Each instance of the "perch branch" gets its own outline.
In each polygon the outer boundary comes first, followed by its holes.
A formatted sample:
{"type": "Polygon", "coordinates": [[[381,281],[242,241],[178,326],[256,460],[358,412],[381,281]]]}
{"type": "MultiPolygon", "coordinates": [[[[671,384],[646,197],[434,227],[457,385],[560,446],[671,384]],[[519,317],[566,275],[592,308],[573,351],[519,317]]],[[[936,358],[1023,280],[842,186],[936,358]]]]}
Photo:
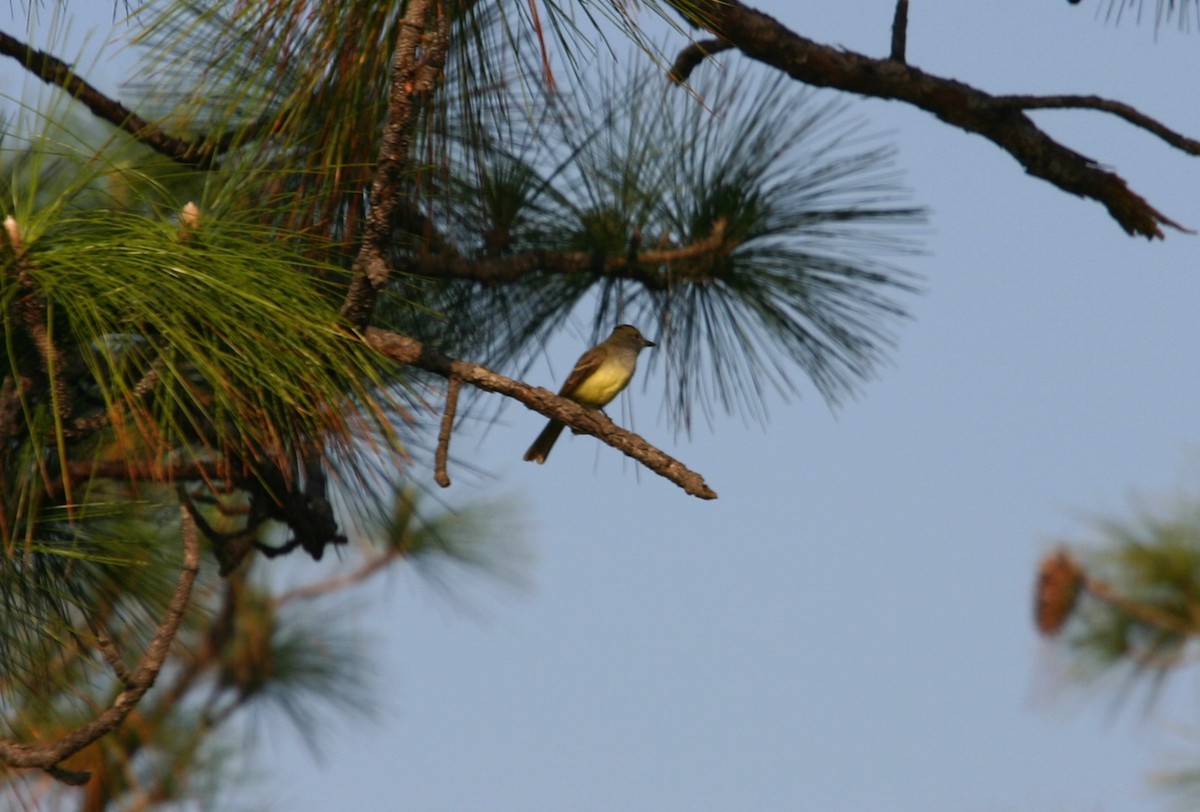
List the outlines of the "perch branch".
{"type": "Polygon", "coordinates": [[[375,328],[365,330],[364,338],[368,345],[397,363],[408,365],[448,378],[456,377],[479,389],[504,395],[543,415],[560,420],[580,433],[594,436],[682,488],[686,492],[701,499],[714,499],[717,495],[704,481],[700,475],[648,443],[638,435],[617,426],[599,411],[589,409],[545,389],[508,378],[480,365],[448,357],[409,337],[375,328]]]}
{"type": "Polygon", "coordinates": [[[1157,136],[1168,144],[1190,155],[1200,155],[1200,141],[1185,136],[1169,128],[1128,104],[1092,95],[1061,95],[1051,96],[1008,95],[995,97],[996,103],[1023,109],[1087,109],[1110,113],[1157,136]]]}

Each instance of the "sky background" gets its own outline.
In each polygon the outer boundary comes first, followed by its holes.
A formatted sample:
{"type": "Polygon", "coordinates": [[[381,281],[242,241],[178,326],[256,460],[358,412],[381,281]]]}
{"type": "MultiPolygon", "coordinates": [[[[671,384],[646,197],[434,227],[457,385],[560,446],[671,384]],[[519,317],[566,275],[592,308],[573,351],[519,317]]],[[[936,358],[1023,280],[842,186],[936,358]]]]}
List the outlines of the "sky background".
{"type": "MultiPolygon", "coordinates": [[[[524,539],[536,556],[527,591],[465,581],[450,599],[412,573],[397,573],[363,591],[358,631],[373,653],[379,705],[370,723],[336,726],[320,733],[320,763],[283,728],[260,741],[261,795],[283,809],[559,811],[738,810],[1061,812],[1167,808],[1146,782],[1154,768],[1200,762],[1200,693],[1194,672],[1178,674],[1158,705],[1115,704],[1116,690],[1081,691],[1062,679],[1063,658],[1037,638],[1031,622],[1031,583],[1039,557],[1058,539],[1086,539],[1091,519],[1167,507],[1183,493],[1200,493],[1199,238],[1175,233],[1156,243],[1127,237],[1102,208],[1031,178],[999,148],[898,103],[855,101],[873,130],[893,133],[914,199],[932,209],[923,254],[904,263],[925,280],[889,362],[858,398],[832,412],[811,389],[798,402],[773,401],[765,429],[729,418],[680,438],[659,418],[663,368],[634,385],[621,408],[646,438],[703,474],[721,498],[701,502],[588,438],[565,436],[545,467],[519,459],[544,419],[517,406],[485,434],[456,436],[454,450],[491,474],[456,486],[455,499],[510,499],[523,505],[524,539]]],[[[908,30],[909,63],[995,93],[1092,93],[1123,100],[1190,136],[1200,136],[1200,108],[1193,82],[1200,32],[1105,22],[1094,0],[975,4],[914,0],[908,30]]],[[[1099,113],[1046,111],[1035,116],[1053,136],[1116,170],[1168,217],[1200,228],[1200,165],[1147,134],[1099,113]]],[[[887,53],[893,4],[888,0],[767,0],[757,5],[806,37],[870,54],[887,53]]],[[[555,389],[587,342],[586,320],[567,328],[529,379],[555,389]]],[[[10,60],[0,64],[0,82],[20,77],[10,60]]]]}

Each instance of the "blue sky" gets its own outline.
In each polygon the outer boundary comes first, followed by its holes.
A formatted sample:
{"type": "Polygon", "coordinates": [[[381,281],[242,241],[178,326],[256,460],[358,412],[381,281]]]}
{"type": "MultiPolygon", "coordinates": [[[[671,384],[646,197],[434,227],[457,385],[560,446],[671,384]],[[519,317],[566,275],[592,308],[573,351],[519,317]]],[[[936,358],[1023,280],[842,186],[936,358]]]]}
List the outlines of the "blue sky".
{"type": "MultiPolygon", "coordinates": [[[[1115,691],[1078,691],[1061,678],[1063,659],[1037,639],[1030,622],[1030,583],[1039,556],[1056,539],[1085,537],[1090,519],[1168,503],[1181,492],[1198,492],[1200,241],[1177,233],[1156,244],[1127,237],[1102,209],[1030,177],[993,145],[896,103],[863,101],[855,105],[876,130],[894,133],[908,182],[932,212],[925,254],[905,263],[925,279],[889,363],[856,399],[832,413],[813,391],[792,404],[775,401],[765,430],[731,418],[681,439],[659,420],[661,365],[611,414],[630,414],[644,436],[704,474],[721,499],[702,503],[584,437],[565,437],[545,467],[519,459],[543,420],[518,406],[481,437],[459,436],[454,448],[493,477],[458,489],[455,497],[519,499],[537,558],[526,593],[464,584],[465,609],[407,573],[370,586],[360,630],[378,664],[379,709],[372,723],[328,730],[319,766],[281,732],[260,742],[264,795],[288,810],[742,810],[1058,812],[1165,808],[1145,782],[1150,770],[1200,756],[1194,673],[1179,674],[1160,705],[1114,707],[1115,691]]],[[[910,9],[909,62],[997,93],[1093,93],[1127,101],[1184,133],[1200,137],[1200,107],[1191,81],[1200,34],[1097,20],[1096,0],[974,4],[920,0],[910,9]]],[[[1200,228],[1200,166],[1144,133],[1097,113],[1047,111],[1036,116],[1056,138],[1118,171],[1166,215],[1200,228]]],[[[806,36],[875,55],[887,51],[892,2],[772,1],[759,6],[806,36]]],[[[555,387],[587,341],[582,321],[553,344],[531,381],[555,387]]]]}

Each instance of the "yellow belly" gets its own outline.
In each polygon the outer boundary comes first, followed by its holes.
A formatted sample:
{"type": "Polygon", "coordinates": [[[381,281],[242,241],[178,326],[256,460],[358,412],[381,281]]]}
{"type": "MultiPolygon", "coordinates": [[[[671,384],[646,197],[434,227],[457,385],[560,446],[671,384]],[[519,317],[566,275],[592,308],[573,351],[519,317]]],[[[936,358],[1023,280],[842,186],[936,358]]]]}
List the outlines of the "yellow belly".
{"type": "Polygon", "coordinates": [[[606,363],[596,369],[596,371],[578,386],[571,395],[571,399],[581,404],[595,408],[603,407],[613,400],[627,385],[632,376],[632,371],[617,363],[606,363]]]}

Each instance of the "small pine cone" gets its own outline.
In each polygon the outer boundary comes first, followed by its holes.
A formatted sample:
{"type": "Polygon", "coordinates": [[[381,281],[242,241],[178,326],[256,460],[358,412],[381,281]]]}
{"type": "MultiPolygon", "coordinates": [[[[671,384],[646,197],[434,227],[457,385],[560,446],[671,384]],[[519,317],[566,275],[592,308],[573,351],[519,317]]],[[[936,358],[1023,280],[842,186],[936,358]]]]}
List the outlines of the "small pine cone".
{"type": "Polygon", "coordinates": [[[1049,637],[1057,635],[1069,619],[1075,607],[1084,578],[1083,571],[1065,549],[1060,549],[1042,559],[1039,569],[1035,589],[1035,620],[1040,633],[1049,637]]]}

